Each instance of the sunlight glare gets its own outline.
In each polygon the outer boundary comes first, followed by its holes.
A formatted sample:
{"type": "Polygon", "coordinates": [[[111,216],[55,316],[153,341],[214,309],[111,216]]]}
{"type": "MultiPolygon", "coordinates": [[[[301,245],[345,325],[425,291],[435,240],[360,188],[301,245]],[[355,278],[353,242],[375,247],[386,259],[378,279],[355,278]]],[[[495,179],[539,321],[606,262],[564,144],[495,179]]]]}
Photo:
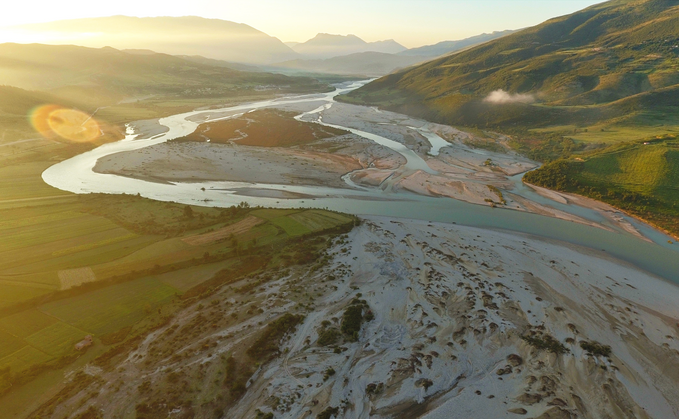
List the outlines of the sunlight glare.
{"type": "Polygon", "coordinates": [[[69,109],[56,105],[43,105],[33,110],[30,115],[31,122],[34,128],[42,135],[46,138],[55,138],[55,136],[75,142],[90,142],[101,136],[101,130],[96,120],[89,115],[81,111],[73,109],[69,109]]]}

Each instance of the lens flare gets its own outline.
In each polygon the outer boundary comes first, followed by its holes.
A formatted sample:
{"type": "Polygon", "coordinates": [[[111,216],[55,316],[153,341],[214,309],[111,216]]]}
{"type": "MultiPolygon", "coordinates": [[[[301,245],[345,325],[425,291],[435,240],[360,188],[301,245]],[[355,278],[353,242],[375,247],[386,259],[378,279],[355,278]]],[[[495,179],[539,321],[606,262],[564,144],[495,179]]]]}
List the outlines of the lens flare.
{"type": "Polygon", "coordinates": [[[75,142],[90,142],[101,136],[101,130],[96,120],[89,115],[81,111],[50,104],[41,106],[32,111],[30,117],[33,127],[42,135],[47,138],[54,139],[59,137],[65,139],[75,142]]]}

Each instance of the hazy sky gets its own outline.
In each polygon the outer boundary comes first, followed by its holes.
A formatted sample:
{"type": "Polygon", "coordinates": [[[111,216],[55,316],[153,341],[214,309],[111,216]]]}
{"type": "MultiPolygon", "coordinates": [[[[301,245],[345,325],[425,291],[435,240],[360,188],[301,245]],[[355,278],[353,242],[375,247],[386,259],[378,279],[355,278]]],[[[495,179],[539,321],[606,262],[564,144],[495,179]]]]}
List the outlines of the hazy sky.
{"type": "MultiPolygon", "coordinates": [[[[320,32],[339,34],[354,34],[368,41],[374,41],[392,38],[408,47],[412,47],[435,43],[442,40],[454,40],[496,30],[515,29],[534,25],[552,17],[567,14],[602,1],[592,0],[238,0],[200,0],[178,1],[119,0],[109,1],[83,0],[38,0],[34,1],[14,1],[0,16],[0,26],[5,26],[65,19],[116,15],[143,16],[173,16],[194,15],[245,23],[284,41],[305,41],[320,32]]],[[[3,43],[9,39],[0,39],[3,43]]]]}

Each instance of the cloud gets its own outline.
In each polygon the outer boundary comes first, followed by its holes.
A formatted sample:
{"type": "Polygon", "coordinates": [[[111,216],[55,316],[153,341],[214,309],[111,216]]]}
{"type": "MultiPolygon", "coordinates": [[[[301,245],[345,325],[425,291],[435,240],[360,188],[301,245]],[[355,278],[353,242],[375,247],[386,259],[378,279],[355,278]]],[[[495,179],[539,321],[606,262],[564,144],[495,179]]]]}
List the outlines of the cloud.
{"type": "Polygon", "coordinates": [[[483,101],[495,104],[522,103],[531,103],[535,101],[535,97],[530,94],[511,94],[501,89],[499,89],[490,93],[483,101]]]}

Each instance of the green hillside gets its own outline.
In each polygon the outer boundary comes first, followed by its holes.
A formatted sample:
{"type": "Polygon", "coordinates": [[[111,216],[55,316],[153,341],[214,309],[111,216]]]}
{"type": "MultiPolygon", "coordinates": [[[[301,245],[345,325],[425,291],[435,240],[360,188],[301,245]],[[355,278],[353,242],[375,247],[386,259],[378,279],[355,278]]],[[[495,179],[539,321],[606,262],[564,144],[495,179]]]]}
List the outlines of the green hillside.
{"type": "Polygon", "coordinates": [[[42,105],[56,105],[80,110],[89,115],[94,115],[105,135],[89,146],[122,138],[124,130],[123,124],[135,120],[156,118],[189,111],[201,107],[260,100],[282,93],[306,93],[327,91],[331,88],[325,83],[309,77],[293,77],[262,72],[239,71],[220,65],[198,62],[150,51],[144,53],[120,51],[109,47],[98,49],[69,45],[13,44],[0,44],[0,98],[0,145],[33,139],[39,136],[29,122],[32,110],[42,105]]]}
{"type": "Polygon", "coordinates": [[[97,107],[118,102],[127,98],[152,95],[180,95],[184,97],[204,97],[227,96],[243,90],[266,89],[280,89],[293,92],[319,91],[323,88],[316,80],[302,77],[291,77],[260,72],[247,72],[190,61],[170,55],[153,53],[145,54],[128,53],[108,47],[97,49],[69,45],[15,44],[0,44],[0,78],[3,84],[30,90],[39,90],[97,107]]]}
{"type": "Polygon", "coordinates": [[[551,132],[588,141],[616,141],[646,137],[645,129],[652,128],[656,134],[679,129],[679,119],[674,111],[679,101],[679,0],[615,0],[594,6],[570,15],[552,19],[542,24],[451,56],[444,57],[410,69],[383,77],[343,97],[348,102],[375,105],[442,123],[466,126],[487,127],[507,132],[539,137],[551,132]],[[489,94],[502,89],[507,93],[504,101],[488,102],[489,94]]]}
{"type": "Polygon", "coordinates": [[[679,141],[676,136],[663,136],[655,138],[614,145],[598,151],[583,154],[575,158],[555,161],[525,175],[524,180],[529,183],[558,190],[577,193],[607,202],[645,219],[679,236],[679,170],[679,141]]]}

